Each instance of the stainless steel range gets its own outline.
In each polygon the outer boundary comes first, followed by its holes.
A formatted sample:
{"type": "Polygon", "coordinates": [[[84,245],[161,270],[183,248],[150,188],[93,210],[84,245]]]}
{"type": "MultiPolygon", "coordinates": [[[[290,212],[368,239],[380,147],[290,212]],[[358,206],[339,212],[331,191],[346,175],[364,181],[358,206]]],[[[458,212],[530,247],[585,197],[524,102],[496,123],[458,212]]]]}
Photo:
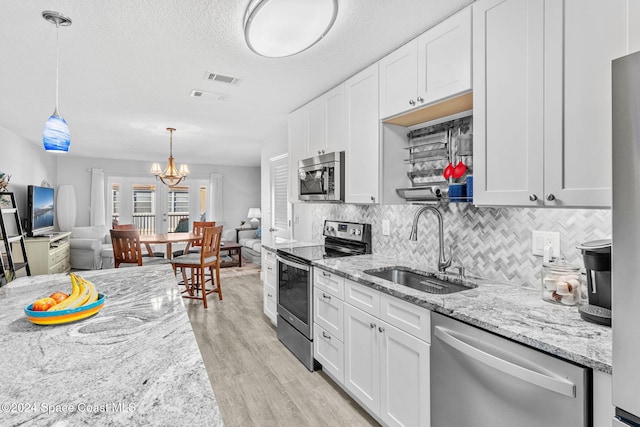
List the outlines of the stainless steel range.
{"type": "Polygon", "coordinates": [[[283,248],[277,250],[278,266],[278,311],[277,334],[280,341],[311,371],[317,369],[317,363],[313,358],[313,315],[312,311],[313,303],[312,262],[327,258],[366,254],[371,253],[371,224],[343,222],[325,220],[323,231],[324,245],[283,248]]]}

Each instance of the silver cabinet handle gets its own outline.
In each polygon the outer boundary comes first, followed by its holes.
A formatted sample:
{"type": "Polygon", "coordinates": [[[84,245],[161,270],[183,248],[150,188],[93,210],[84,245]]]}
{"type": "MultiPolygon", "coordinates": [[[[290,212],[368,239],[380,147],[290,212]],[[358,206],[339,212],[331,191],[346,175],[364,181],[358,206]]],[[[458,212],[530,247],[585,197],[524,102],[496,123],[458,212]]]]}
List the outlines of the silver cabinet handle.
{"type": "Polygon", "coordinates": [[[376,326],[376,324],[374,323],[370,323],[370,328],[374,329],[376,326]]]}
{"type": "Polygon", "coordinates": [[[381,332],[381,333],[385,331],[385,328],[383,327],[378,327],[379,332],[381,332]]]}
{"type": "Polygon", "coordinates": [[[323,271],[322,274],[324,277],[331,277],[331,274],[323,271]]]}
{"type": "Polygon", "coordinates": [[[424,99],[422,97],[418,96],[417,99],[418,102],[423,103],[424,101],[424,99]]]}
{"type": "Polygon", "coordinates": [[[546,200],[549,201],[554,201],[556,199],[554,194],[551,193],[547,195],[546,200]]]}
{"type": "Polygon", "coordinates": [[[323,331],[322,334],[323,338],[328,339],[330,340],[331,338],[331,336],[327,334],[327,333],[323,331]]]}
{"type": "MultiPolygon", "coordinates": [[[[559,378],[555,378],[513,363],[486,352],[475,347],[450,334],[450,332],[440,326],[436,326],[434,335],[444,343],[466,356],[497,370],[522,380],[529,383],[566,396],[574,398],[576,395],[576,386],[569,381],[559,378]]],[[[463,333],[458,335],[464,337],[463,333]]],[[[541,367],[540,371],[545,371],[541,367]]]]}
{"type": "Polygon", "coordinates": [[[371,201],[374,202],[375,202],[375,197],[373,196],[371,196],[371,201]]]}
{"type": "Polygon", "coordinates": [[[529,200],[533,202],[538,200],[538,197],[534,194],[530,194],[529,196],[529,200]]]}
{"type": "Polygon", "coordinates": [[[268,270],[272,270],[272,267],[267,267],[268,270]]]}
{"type": "Polygon", "coordinates": [[[331,296],[324,293],[322,293],[322,297],[330,301],[331,300],[331,296]]]}
{"type": "Polygon", "coordinates": [[[270,298],[274,297],[273,296],[273,295],[269,293],[266,295],[270,298]]]}
{"type": "Polygon", "coordinates": [[[409,104],[413,106],[414,104],[415,106],[415,102],[412,98],[409,102],[409,104]]]}

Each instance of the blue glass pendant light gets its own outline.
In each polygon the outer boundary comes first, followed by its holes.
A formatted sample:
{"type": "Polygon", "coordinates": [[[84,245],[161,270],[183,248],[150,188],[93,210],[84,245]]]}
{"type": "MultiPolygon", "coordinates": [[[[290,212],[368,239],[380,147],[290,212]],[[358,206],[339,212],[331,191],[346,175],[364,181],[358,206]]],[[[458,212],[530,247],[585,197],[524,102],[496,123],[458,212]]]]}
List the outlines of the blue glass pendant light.
{"type": "Polygon", "coordinates": [[[72,23],[71,19],[54,11],[43,11],[42,15],[44,19],[56,25],[56,106],[53,113],[46,122],[43,132],[43,145],[45,150],[49,152],[59,152],[64,153],[68,152],[70,144],[70,131],[65,119],[60,116],[58,110],[58,32],[59,26],[68,26],[72,23]]]}

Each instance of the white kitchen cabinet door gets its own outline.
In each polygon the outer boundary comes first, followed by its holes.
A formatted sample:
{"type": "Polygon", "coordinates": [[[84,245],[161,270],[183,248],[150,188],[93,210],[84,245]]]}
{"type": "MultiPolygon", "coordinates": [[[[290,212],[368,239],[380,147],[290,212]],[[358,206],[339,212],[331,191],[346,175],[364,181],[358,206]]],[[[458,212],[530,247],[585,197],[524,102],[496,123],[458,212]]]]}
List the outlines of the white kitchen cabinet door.
{"type": "Polygon", "coordinates": [[[543,54],[544,44],[544,0],[479,0],[473,4],[473,74],[474,96],[473,102],[474,118],[474,203],[478,205],[498,205],[541,206],[543,195],[543,142],[544,124],[543,120],[544,84],[543,54]]]}
{"type": "Polygon", "coordinates": [[[627,0],[569,0],[559,1],[545,2],[545,39],[559,42],[545,44],[545,132],[544,137],[545,203],[555,206],[594,207],[611,207],[612,145],[612,116],[611,61],[627,53],[627,0]]]}
{"type": "Polygon", "coordinates": [[[334,296],[316,287],[314,289],[314,321],[318,324],[333,336],[342,341],[343,339],[343,329],[344,316],[343,309],[344,305],[343,301],[334,296]]]}
{"type": "Polygon", "coordinates": [[[346,147],[346,122],[345,101],[344,84],[341,84],[302,107],[307,110],[308,128],[308,135],[306,151],[303,157],[307,158],[335,151],[343,151],[346,147]]]}
{"type": "Polygon", "coordinates": [[[379,174],[380,168],[380,124],[378,116],[378,64],[376,63],[355,75],[345,82],[345,87],[347,110],[347,139],[348,147],[345,154],[345,163],[346,186],[345,203],[370,204],[379,202],[380,184],[379,174]]]}
{"type": "Polygon", "coordinates": [[[275,326],[277,323],[277,294],[276,290],[277,284],[277,274],[275,253],[271,251],[263,249],[262,264],[264,272],[263,291],[263,312],[271,321],[275,326]]]}
{"type": "Polygon", "coordinates": [[[378,414],[380,407],[380,381],[379,362],[380,354],[379,347],[380,335],[377,329],[380,320],[352,306],[344,304],[344,325],[345,381],[344,386],[360,403],[370,409],[373,413],[378,414]]]}
{"type": "Polygon", "coordinates": [[[418,72],[417,61],[417,38],[408,43],[383,58],[379,62],[380,84],[380,118],[386,118],[414,108],[416,103],[418,72]]]}
{"type": "Polygon", "coordinates": [[[289,202],[299,202],[299,189],[298,166],[298,161],[305,157],[308,140],[308,118],[306,109],[304,107],[289,114],[288,118],[289,168],[290,183],[289,188],[289,202]]]}
{"type": "Polygon", "coordinates": [[[377,327],[380,334],[380,361],[381,391],[380,416],[385,423],[390,426],[417,426],[428,427],[430,423],[430,348],[428,344],[382,321],[377,327]]]}
{"type": "Polygon", "coordinates": [[[472,56],[471,47],[471,7],[467,7],[429,30],[417,38],[417,97],[415,98],[417,105],[428,104],[471,90],[472,85],[471,72],[471,60],[472,56]]]}
{"type": "Polygon", "coordinates": [[[316,324],[314,327],[314,357],[322,366],[323,372],[328,373],[339,385],[343,386],[344,382],[344,344],[335,336],[325,330],[320,326],[316,324]]]}
{"type": "Polygon", "coordinates": [[[317,98],[304,107],[307,111],[308,125],[308,132],[307,145],[304,156],[306,158],[316,156],[322,153],[326,146],[326,110],[324,97],[317,98]]]}
{"type": "Polygon", "coordinates": [[[326,125],[326,143],[324,149],[326,153],[344,151],[347,147],[346,125],[347,121],[346,112],[345,89],[344,83],[341,84],[323,95],[325,107],[326,125]]]}

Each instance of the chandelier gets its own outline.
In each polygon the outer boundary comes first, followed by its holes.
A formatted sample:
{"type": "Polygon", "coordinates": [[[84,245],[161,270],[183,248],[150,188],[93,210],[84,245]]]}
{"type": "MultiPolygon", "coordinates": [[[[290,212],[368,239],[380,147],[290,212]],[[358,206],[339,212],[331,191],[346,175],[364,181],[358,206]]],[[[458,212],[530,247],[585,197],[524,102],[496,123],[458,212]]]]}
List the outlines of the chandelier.
{"type": "Polygon", "coordinates": [[[151,168],[150,173],[154,174],[157,180],[159,180],[164,184],[171,188],[175,187],[183,181],[190,172],[186,164],[182,164],[178,170],[175,166],[174,159],[172,153],[172,135],[176,128],[166,128],[170,133],[170,155],[168,159],[168,163],[165,169],[161,171],[159,163],[154,163],[151,168]]]}
{"type": "Polygon", "coordinates": [[[45,20],[56,25],[56,102],[54,111],[47,121],[43,131],[43,146],[46,151],[51,152],[65,153],[69,151],[70,141],[70,133],[68,125],[64,118],[60,116],[58,109],[58,83],[59,69],[58,64],[59,60],[58,43],[58,30],[60,26],[68,26],[72,23],[71,19],[54,11],[43,11],[42,15],[45,20]]]}

